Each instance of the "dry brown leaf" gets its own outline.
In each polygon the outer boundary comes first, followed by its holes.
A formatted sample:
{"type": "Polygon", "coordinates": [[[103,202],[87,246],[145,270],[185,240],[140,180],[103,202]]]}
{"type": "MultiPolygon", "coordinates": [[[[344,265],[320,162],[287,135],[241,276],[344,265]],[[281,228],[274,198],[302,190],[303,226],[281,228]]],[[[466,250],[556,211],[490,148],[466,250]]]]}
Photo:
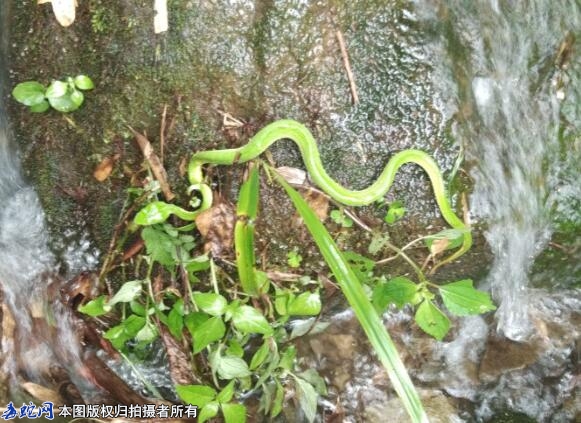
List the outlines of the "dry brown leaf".
{"type": "Polygon", "coordinates": [[[204,247],[204,252],[211,252],[215,257],[220,257],[223,251],[227,251],[232,248],[233,240],[233,231],[236,219],[234,208],[228,203],[222,202],[202,212],[196,218],[196,226],[206,241],[204,247]]]}
{"type": "Polygon", "coordinates": [[[51,3],[53,12],[57,20],[61,26],[66,27],[70,26],[74,22],[76,15],[76,8],[78,5],[76,0],[38,0],[38,4],[51,3]]]}
{"type": "Polygon", "coordinates": [[[93,175],[96,180],[100,182],[104,182],[111,174],[115,163],[120,156],[116,155],[112,157],[107,157],[100,162],[96,167],[94,171],[93,175]]]}
{"type": "Polygon", "coordinates": [[[441,253],[446,250],[450,242],[448,238],[445,238],[441,239],[435,239],[432,243],[430,249],[431,255],[435,256],[441,253]]]}
{"type": "Polygon", "coordinates": [[[157,181],[159,182],[161,190],[166,200],[169,201],[173,200],[175,196],[172,192],[168,182],[167,174],[163,165],[159,158],[155,153],[151,144],[147,138],[142,134],[129,127],[135,136],[143,155],[148,162],[157,181]]]}
{"type": "Polygon", "coordinates": [[[46,387],[36,384],[32,382],[21,382],[21,387],[32,396],[36,399],[40,401],[49,401],[55,404],[63,404],[63,400],[59,394],[55,391],[46,387]]]}
{"type": "Polygon", "coordinates": [[[277,173],[285,179],[289,184],[301,186],[307,184],[307,172],[301,169],[290,167],[283,166],[276,168],[277,173]]]}
{"type": "Polygon", "coordinates": [[[310,207],[315,213],[319,220],[323,221],[327,218],[329,205],[329,201],[328,196],[316,190],[312,189],[307,189],[303,196],[310,207]]]}
{"type": "Polygon", "coordinates": [[[190,362],[190,358],[183,348],[169,332],[167,328],[163,325],[159,325],[160,331],[160,336],[165,347],[167,354],[171,378],[174,384],[185,385],[189,385],[198,382],[194,376],[190,362]]]}

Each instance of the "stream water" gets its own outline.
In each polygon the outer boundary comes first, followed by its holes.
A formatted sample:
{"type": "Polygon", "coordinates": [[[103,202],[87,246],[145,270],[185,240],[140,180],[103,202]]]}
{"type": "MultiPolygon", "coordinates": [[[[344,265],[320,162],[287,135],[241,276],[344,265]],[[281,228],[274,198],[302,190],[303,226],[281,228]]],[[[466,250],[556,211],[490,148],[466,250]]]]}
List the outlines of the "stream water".
{"type": "MultiPolygon", "coordinates": [[[[202,64],[210,70],[226,69],[245,82],[235,86],[236,96],[262,84],[266,87],[257,98],[273,113],[303,116],[319,126],[323,156],[333,149],[347,152],[344,158],[334,158],[335,169],[359,167],[360,184],[373,179],[385,161],[384,149],[416,147],[433,151],[438,162],[449,172],[457,151],[441,140],[451,137],[464,155],[475,188],[469,198],[472,223],[483,233],[494,258],[478,286],[491,291],[499,307],[493,318],[469,317],[459,322],[451,340],[437,344],[419,333],[409,337],[410,315],[404,312],[387,314],[386,323],[404,348],[407,362],[436,421],[449,422],[492,421],[505,413],[520,413],[522,421],[571,422],[581,415],[579,372],[581,306],[580,281],[572,276],[579,268],[579,248],[557,257],[561,266],[541,261],[559,227],[581,228],[580,192],[581,72],[578,37],[581,26],[581,5],[576,1],[444,1],[386,2],[356,1],[336,8],[337,17],[352,23],[350,50],[362,103],[357,108],[335,99],[334,94],[346,94],[342,69],[335,69],[318,41],[332,39],[334,16],[328,16],[317,2],[272,2],[269,13],[258,12],[269,2],[232,2],[229,8],[202,7],[182,33],[184,48],[179,54],[163,50],[161,59],[173,63],[203,55],[202,64]],[[249,53],[260,40],[247,40],[251,19],[263,19],[273,28],[259,52],[249,53]],[[313,44],[298,64],[288,60],[299,54],[292,49],[313,44]],[[204,31],[203,21],[214,17],[221,32],[204,31]],[[308,99],[294,102],[301,84],[308,85],[308,99]],[[286,80],[296,71],[297,79],[286,80]]],[[[14,353],[27,357],[55,359],[48,346],[26,341],[37,307],[44,307],[47,282],[63,259],[69,275],[97,265],[97,256],[86,240],[59,247],[71,253],[57,260],[50,249],[44,214],[35,191],[24,181],[5,112],[7,62],[0,63],[0,282],[20,333],[12,346],[5,337],[2,344],[3,370],[16,383],[14,353]]],[[[397,421],[399,403],[387,391],[375,359],[359,339],[349,312],[335,317],[328,333],[309,341],[312,365],[319,366],[344,402],[347,421],[397,421]],[[381,381],[370,387],[369,379],[381,381]]],[[[0,58],[7,56],[10,0],[0,2],[0,58]]],[[[395,189],[405,186],[414,193],[430,195],[406,168],[395,189]]],[[[58,319],[63,344],[75,345],[67,319],[58,319]]],[[[410,213],[422,210],[429,219],[435,215],[425,211],[427,202],[409,203],[410,213]]],[[[68,372],[76,374],[75,347],[66,352],[71,361],[68,372]]],[[[141,66],[144,60],[136,47],[127,53],[141,66]]],[[[32,365],[26,372],[29,379],[40,378],[32,365]]],[[[275,157],[293,158],[293,153],[275,152],[275,157]]],[[[166,377],[158,386],[172,385],[166,377]]],[[[204,83],[210,85],[215,77],[211,74],[204,83]]],[[[240,107],[252,110],[253,102],[240,107]]],[[[140,46],[138,36],[130,42],[140,46]]],[[[161,376],[153,370],[149,378],[161,376]]]]}

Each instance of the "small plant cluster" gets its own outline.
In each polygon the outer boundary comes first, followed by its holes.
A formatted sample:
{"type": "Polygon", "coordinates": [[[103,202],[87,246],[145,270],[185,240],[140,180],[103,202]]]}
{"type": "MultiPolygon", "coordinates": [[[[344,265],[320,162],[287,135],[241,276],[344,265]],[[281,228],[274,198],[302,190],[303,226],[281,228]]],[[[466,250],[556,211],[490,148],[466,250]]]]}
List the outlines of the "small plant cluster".
{"type": "MultiPolygon", "coordinates": [[[[147,251],[141,259],[147,266],[144,277],[124,283],[113,297],[100,296],[80,308],[86,315],[97,316],[117,311],[121,322],[105,331],[104,337],[127,358],[139,359],[166,330],[180,344],[187,345],[193,357],[190,364],[199,383],[175,386],[176,392],[184,402],[201,407],[200,423],[221,413],[226,423],[245,422],[247,410],[243,399],[253,395],[258,396],[261,412],[272,418],[281,413],[285,401],[294,397],[308,422],[315,421],[318,395],[326,395],[325,382],[314,369],[299,370],[292,340],[307,333],[314,333],[323,328],[313,317],[321,312],[320,283],[305,276],[293,284],[277,282],[255,266],[254,225],[258,212],[259,186],[258,165],[254,165],[240,190],[234,232],[237,279],[208,256],[197,252],[202,242],[190,233],[197,226],[193,222],[180,227],[165,222],[172,214],[188,221],[191,214],[175,205],[158,201],[149,192],[140,194],[152,200],[135,216],[135,222],[143,226],[141,235],[147,251]],[[155,286],[153,273],[161,270],[173,282],[163,287],[155,286]],[[178,280],[182,282],[183,290],[175,288],[178,280]],[[290,328],[288,324],[290,319],[297,319],[290,328]]],[[[413,421],[425,421],[425,411],[380,316],[390,305],[416,307],[415,320],[419,327],[439,341],[449,332],[450,320],[438,306],[441,302],[452,315],[462,316],[484,313],[495,309],[488,294],[475,289],[471,280],[466,279],[443,284],[429,282],[422,268],[406,254],[405,249],[423,241],[429,252],[429,258],[435,261],[439,253],[462,244],[465,229],[448,229],[433,235],[418,238],[401,249],[391,244],[388,233],[374,234],[368,250],[373,256],[389,248],[396,256],[376,261],[353,252],[340,251],[331,235],[302,196],[280,177],[275,170],[262,164],[268,175],[283,187],[305,224],[336,281],[358,318],[380,360],[386,368],[405,406],[413,421]],[[379,273],[379,265],[399,257],[405,259],[417,275],[417,283],[407,276],[387,277],[379,273]]],[[[387,224],[393,225],[405,215],[404,205],[399,201],[389,205],[385,219],[387,224]]],[[[343,229],[353,228],[354,222],[342,208],[331,213],[331,219],[343,229]]],[[[286,254],[289,268],[300,268],[303,258],[296,249],[286,254]]]]}
{"type": "Polygon", "coordinates": [[[13,97],[19,102],[29,107],[29,110],[34,113],[41,113],[45,112],[51,107],[60,112],[67,113],[77,110],[84,103],[84,95],[82,91],[90,90],[94,88],[94,83],[87,75],[79,75],[75,77],[69,77],[64,81],[56,80],[52,81],[48,88],[36,81],[28,81],[17,84],[12,93],[13,97]]]}

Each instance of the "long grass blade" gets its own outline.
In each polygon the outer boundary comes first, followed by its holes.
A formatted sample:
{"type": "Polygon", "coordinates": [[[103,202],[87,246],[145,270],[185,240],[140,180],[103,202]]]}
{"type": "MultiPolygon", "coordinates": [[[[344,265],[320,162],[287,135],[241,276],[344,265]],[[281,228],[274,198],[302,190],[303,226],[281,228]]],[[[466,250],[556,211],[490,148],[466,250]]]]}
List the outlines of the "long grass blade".
{"type": "Polygon", "coordinates": [[[257,215],[259,194],[258,166],[254,166],[250,171],[249,177],[242,185],[237,206],[237,221],[235,226],[234,235],[237,267],[240,281],[244,292],[251,296],[255,296],[259,295],[255,274],[254,233],[254,221],[257,215]]]}
{"type": "Polygon", "coordinates": [[[341,252],[326,229],[300,194],[286,183],[282,178],[277,176],[277,180],[285,189],[316,243],[327,264],[332,271],[345,296],[369,339],[380,360],[386,369],[396,392],[402,401],[406,410],[414,423],[426,423],[428,419],[418,394],[412,382],[392,340],[365,293],[364,289],[341,252]]]}

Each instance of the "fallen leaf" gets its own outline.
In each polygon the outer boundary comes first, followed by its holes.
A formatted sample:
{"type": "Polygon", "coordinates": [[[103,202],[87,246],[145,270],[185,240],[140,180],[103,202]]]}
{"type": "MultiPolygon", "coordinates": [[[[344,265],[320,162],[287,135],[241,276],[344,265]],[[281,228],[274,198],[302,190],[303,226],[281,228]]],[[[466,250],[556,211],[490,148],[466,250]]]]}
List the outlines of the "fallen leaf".
{"type": "Polygon", "coordinates": [[[115,163],[118,159],[120,155],[116,155],[112,157],[107,157],[100,162],[96,167],[94,171],[93,175],[96,180],[100,182],[104,182],[111,174],[115,163]]]}
{"type": "Polygon", "coordinates": [[[53,12],[57,20],[61,26],[66,27],[70,26],[74,22],[76,14],[76,8],[78,5],[76,0],[38,0],[38,4],[51,3],[53,12]]]}
{"type": "Polygon", "coordinates": [[[223,251],[227,251],[232,248],[233,240],[233,232],[236,221],[235,211],[232,205],[222,202],[202,212],[196,218],[196,226],[206,241],[204,247],[205,252],[211,252],[215,257],[220,257],[223,251]]]}
{"type": "Polygon", "coordinates": [[[299,186],[307,184],[307,172],[301,169],[290,167],[283,166],[276,168],[277,173],[285,179],[289,184],[299,186]]]}
{"type": "Polygon", "coordinates": [[[323,221],[327,218],[329,205],[329,200],[328,196],[324,194],[317,190],[312,189],[308,189],[304,192],[303,196],[310,207],[315,213],[319,220],[323,221]]]}
{"type": "Polygon", "coordinates": [[[432,243],[430,249],[432,255],[435,256],[445,251],[450,243],[449,239],[445,238],[441,239],[435,239],[432,243]]]}
{"type": "Polygon", "coordinates": [[[166,326],[159,324],[160,336],[164,345],[166,350],[170,376],[174,384],[179,385],[189,385],[198,382],[195,377],[190,362],[190,358],[183,348],[169,332],[166,326]]]}
{"type": "Polygon", "coordinates": [[[22,382],[21,387],[38,401],[49,401],[55,404],[63,404],[63,400],[61,396],[55,391],[46,387],[36,384],[32,382],[22,382]]]}

